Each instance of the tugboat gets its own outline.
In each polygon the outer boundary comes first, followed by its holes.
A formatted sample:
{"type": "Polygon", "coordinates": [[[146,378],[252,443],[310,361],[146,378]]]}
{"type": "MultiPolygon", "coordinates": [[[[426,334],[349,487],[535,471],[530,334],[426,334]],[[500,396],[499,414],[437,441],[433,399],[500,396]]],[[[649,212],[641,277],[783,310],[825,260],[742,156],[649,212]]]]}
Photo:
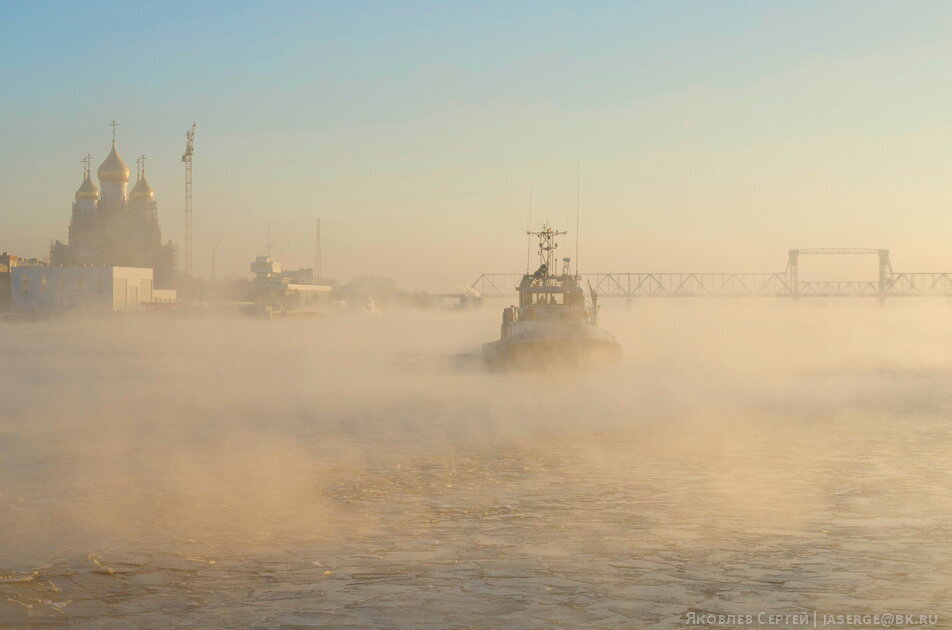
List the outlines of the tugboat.
{"type": "Polygon", "coordinates": [[[555,230],[544,224],[540,232],[526,232],[538,238],[540,267],[533,273],[524,275],[518,287],[519,305],[506,308],[502,314],[501,339],[483,345],[483,358],[492,367],[513,367],[535,369],[549,369],[563,367],[578,367],[596,364],[618,362],[622,350],[611,334],[597,327],[598,304],[596,295],[589,285],[590,301],[587,301],[577,273],[571,273],[571,258],[563,258],[562,274],[554,273],[555,252],[558,247],[557,238],[568,232],[555,230]]]}

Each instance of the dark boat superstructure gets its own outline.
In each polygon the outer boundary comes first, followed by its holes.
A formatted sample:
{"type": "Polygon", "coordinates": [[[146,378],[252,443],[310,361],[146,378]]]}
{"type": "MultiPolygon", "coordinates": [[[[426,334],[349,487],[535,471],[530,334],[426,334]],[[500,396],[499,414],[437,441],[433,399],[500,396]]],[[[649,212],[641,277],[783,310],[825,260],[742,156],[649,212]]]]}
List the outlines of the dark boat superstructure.
{"type": "Polygon", "coordinates": [[[593,291],[588,302],[580,283],[580,276],[572,272],[570,258],[563,258],[563,269],[561,274],[552,273],[558,236],[566,234],[544,225],[541,231],[527,233],[539,239],[540,267],[533,273],[524,275],[518,287],[519,304],[504,309],[500,340],[484,344],[483,355],[490,364],[498,366],[518,366],[542,369],[561,366],[573,366],[616,361],[620,358],[620,347],[611,334],[597,327],[598,308],[596,296],[593,291]]]}

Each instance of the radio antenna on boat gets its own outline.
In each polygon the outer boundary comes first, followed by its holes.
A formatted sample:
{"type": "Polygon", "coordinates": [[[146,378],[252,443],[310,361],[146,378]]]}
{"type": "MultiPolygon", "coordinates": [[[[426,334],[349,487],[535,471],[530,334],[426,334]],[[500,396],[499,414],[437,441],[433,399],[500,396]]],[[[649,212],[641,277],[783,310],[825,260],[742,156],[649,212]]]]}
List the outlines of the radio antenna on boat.
{"type": "Polygon", "coordinates": [[[527,250],[526,273],[529,273],[531,256],[531,224],[533,205],[533,191],[530,185],[529,198],[529,210],[527,224],[527,250]]]}
{"type": "Polygon", "coordinates": [[[575,275],[579,276],[579,225],[580,203],[580,158],[577,158],[577,174],[576,209],[576,241],[575,264],[575,275]]]}

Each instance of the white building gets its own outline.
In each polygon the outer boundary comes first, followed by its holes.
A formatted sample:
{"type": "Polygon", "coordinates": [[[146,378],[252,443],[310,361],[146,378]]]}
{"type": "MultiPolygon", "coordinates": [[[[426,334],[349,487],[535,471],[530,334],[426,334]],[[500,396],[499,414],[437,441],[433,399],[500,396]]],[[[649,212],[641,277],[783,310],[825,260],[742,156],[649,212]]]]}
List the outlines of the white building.
{"type": "Polygon", "coordinates": [[[86,266],[82,267],[17,267],[12,270],[12,302],[15,310],[27,313],[60,311],[73,309],[91,311],[137,311],[145,304],[154,304],[153,270],[148,268],[86,266]]]}

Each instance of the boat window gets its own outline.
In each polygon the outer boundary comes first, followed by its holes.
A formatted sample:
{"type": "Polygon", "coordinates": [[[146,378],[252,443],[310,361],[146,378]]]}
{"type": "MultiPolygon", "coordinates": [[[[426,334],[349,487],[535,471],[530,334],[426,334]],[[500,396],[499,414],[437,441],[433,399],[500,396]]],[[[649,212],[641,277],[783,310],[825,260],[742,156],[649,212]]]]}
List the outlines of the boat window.
{"type": "Polygon", "coordinates": [[[532,295],[532,304],[545,306],[550,305],[559,305],[563,304],[563,295],[560,293],[537,293],[532,295]]]}

